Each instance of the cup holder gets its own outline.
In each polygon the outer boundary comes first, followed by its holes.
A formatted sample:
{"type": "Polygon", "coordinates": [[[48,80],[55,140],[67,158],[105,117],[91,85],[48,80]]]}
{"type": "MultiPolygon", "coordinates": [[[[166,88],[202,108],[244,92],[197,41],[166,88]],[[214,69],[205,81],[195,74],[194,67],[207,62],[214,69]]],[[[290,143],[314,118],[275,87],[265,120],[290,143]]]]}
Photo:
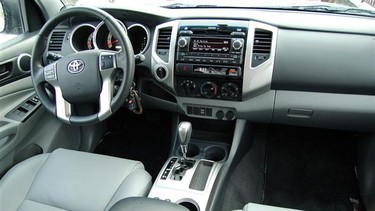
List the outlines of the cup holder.
{"type": "MultiPolygon", "coordinates": [[[[196,144],[190,143],[189,142],[188,147],[187,157],[191,157],[191,158],[196,156],[199,155],[200,151],[198,146],[196,144]]],[[[182,153],[180,147],[178,150],[178,153],[181,157],[182,155],[182,153]]]]}
{"type": "Polygon", "coordinates": [[[187,208],[188,210],[193,211],[199,211],[198,206],[191,202],[183,201],[185,202],[180,202],[179,204],[187,208]]]}
{"type": "Polygon", "coordinates": [[[204,155],[205,159],[214,161],[219,162],[217,161],[221,161],[226,158],[226,153],[224,149],[222,147],[216,146],[211,146],[207,148],[206,148],[204,152],[204,155]]]}

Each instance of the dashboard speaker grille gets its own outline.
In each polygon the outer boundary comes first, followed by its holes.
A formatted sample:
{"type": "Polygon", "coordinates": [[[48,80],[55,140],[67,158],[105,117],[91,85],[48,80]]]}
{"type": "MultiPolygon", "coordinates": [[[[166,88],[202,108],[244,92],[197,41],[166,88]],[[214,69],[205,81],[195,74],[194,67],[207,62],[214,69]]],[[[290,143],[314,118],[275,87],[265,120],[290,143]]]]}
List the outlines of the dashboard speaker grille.
{"type": "Polygon", "coordinates": [[[171,27],[167,27],[169,28],[164,28],[159,30],[159,34],[157,44],[157,49],[169,49],[170,45],[172,29],[171,27]]]}
{"type": "Polygon", "coordinates": [[[59,31],[54,31],[52,34],[51,38],[49,42],[48,50],[51,51],[61,51],[63,41],[65,36],[65,32],[59,31]]]}

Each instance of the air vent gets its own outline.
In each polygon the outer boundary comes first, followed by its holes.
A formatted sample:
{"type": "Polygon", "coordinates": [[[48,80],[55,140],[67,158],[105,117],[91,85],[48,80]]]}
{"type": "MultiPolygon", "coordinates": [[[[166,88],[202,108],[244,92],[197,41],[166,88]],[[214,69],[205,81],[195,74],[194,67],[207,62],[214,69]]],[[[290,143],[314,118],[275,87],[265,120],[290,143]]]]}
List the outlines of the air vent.
{"type": "Polygon", "coordinates": [[[167,28],[161,29],[159,31],[159,35],[157,45],[157,49],[169,49],[170,45],[172,29],[171,27],[167,28]]]}
{"type": "Polygon", "coordinates": [[[49,42],[49,46],[48,49],[50,51],[61,51],[63,40],[64,40],[65,32],[59,31],[54,31],[52,34],[51,38],[49,42]]]}
{"type": "Polygon", "coordinates": [[[169,51],[171,39],[172,27],[167,27],[169,28],[165,28],[159,29],[159,34],[157,42],[157,48],[156,50],[158,55],[163,61],[168,62],[169,60],[169,51]]]}
{"type": "Polygon", "coordinates": [[[273,32],[260,29],[256,29],[254,35],[253,50],[252,67],[255,67],[259,65],[269,59],[271,51],[272,39],[272,33],[273,32]]]}

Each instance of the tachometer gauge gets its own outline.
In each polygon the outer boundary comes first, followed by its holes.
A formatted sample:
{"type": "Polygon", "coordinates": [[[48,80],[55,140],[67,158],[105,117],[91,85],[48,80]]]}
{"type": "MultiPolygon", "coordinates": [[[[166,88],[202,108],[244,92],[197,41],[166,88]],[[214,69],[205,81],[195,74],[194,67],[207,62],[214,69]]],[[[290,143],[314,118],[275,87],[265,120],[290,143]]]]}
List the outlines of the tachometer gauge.
{"type": "MultiPolygon", "coordinates": [[[[102,23],[99,23],[94,33],[94,39],[93,44],[96,48],[101,49],[117,51],[120,51],[122,48],[120,44],[118,39],[116,39],[109,30],[107,26],[103,23],[105,22],[100,22],[102,23]]],[[[120,21],[118,19],[118,21],[123,27],[125,30],[125,25],[120,21]]]]}
{"type": "Polygon", "coordinates": [[[110,50],[114,50],[118,51],[122,49],[121,45],[119,44],[117,39],[113,36],[111,32],[109,32],[107,37],[106,44],[108,49],[110,50]]]}
{"type": "Polygon", "coordinates": [[[90,34],[87,40],[87,49],[89,50],[94,49],[93,40],[93,36],[94,32],[90,34]]]}

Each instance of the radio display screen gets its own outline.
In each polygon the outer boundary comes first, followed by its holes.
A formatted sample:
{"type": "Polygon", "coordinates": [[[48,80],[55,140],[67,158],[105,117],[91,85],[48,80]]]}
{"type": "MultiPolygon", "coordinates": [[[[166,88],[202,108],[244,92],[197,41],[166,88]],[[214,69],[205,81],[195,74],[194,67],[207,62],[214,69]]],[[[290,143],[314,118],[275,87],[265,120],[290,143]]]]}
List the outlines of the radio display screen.
{"type": "Polygon", "coordinates": [[[191,37],[190,40],[190,51],[197,52],[203,52],[222,53],[229,52],[230,49],[231,39],[221,38],[197,38],[191,37]]]}

